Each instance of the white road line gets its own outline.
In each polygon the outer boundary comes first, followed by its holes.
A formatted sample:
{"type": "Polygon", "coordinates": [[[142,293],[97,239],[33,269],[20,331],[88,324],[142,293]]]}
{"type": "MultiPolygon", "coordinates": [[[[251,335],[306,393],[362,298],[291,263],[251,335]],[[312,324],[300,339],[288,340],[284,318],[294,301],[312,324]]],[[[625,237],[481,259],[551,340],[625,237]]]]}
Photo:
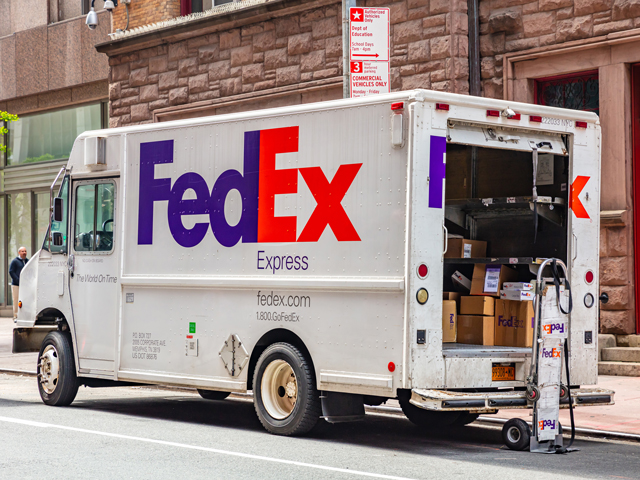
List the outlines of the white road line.
{"type": "Polygon", "coordinates": [[[9,417],[0,416],[0,421],[4,422],[24,425],[41,428],[52,428],[82,433],[143,442],[201,451],[262,461],[296,466],[341,473],[358,476],[384,479],[391,480],[414,480],[406,477],[401,477],[354,470],[295,461],[263,456],[212,448],[153,439],[99,431],[52,424],[9,417]]]}

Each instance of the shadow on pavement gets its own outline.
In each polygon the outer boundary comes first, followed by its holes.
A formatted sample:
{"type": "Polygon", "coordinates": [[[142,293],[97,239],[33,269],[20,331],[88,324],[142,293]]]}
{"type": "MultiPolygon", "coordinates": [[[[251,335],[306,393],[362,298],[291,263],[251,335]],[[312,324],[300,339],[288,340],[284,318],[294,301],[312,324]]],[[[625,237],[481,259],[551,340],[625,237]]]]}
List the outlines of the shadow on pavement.
{"type": "MultiPolygon", "coordinates": [[[[453,427],[436,431],[423,431],[402,417],[368,415],[363,422],[339,424],[329,424],[321,420],[317,427],[303,438],[316,442],[340,443],[395,452],[402,455],[424,455],[476,463],[505,466],[592,478],[638,478],[637,466],[640,462],[640,445],[598,440],[579,440],[574,443],[582,451],[565,455],[545,455],[511,451],[503,446],[500,429],[477,426],[453,427]]],[[[86,399],[79,400],[67,408],[115,413],[144,418],[261,432],[268,436],[257,419],[252,402],[232,399],[221,401],[210,401],[191,395],[183,396],[86,399]]]]}

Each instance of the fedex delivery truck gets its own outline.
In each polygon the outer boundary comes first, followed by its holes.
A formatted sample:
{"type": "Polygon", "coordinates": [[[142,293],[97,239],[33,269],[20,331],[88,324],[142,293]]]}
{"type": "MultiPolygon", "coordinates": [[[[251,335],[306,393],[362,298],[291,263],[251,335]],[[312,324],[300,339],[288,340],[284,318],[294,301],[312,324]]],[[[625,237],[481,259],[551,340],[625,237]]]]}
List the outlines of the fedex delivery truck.
{"type": "MultiPolygon", "coordinates": [[[[88,132],[77,137],[68,163],[52,186],[51,226],[40,250],[22,271],[18,320],[14,333],[14,352],[38,351],[38,389],[46,405],[69,405],[80,386],[155,384],[195,387],[204,399],[223,399],[233,392],[253,392],[256,413],[268,432],[288,435],[308,432],[320,418],[333,422],[362,418],[365,404],[374,405],[396,397],[409,419],[421,426],[464,424],[501,408],[531,408],[525,389],[532,356],[531,346],[491,345],[491,341],[443,342],[443,292],[470,293],[453,279],[473,281],[477,265],[505,267],[512,282],[531,282],[542,259],[554,257],[567,263],[574,303],[570,321],[571,382],[575,404],[611,403],[613,393],[582,387],[597,384],[598,274],[600,187],[600,128],[596,114],[416,89],[386,95],[88,132]],[[445,255],[454,238],[487,242],[483,256],[445,255]]],[[[494,326],[488,318],[483,327],[489,332],[494,326]]]]}

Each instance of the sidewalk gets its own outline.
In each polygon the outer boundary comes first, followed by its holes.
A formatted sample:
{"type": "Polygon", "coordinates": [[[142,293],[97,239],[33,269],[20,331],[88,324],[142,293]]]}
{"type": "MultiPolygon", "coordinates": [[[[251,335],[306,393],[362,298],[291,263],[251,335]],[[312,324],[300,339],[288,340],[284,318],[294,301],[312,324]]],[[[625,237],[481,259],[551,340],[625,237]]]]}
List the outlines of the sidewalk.
{"type": "MultiPolygon", "coordinates": [[[[599,376],[598,386],[615,391],[615,405],[611,405],[596,407],[578,407],[574,409],[576,427],[640,435],[640,377],[599,376]]],[[[37,353],[12,354],[12,332],[14,325],[12,318],[0,318],[0,370],[18,370],[35,374],[37,358],[37,353]]],[[[491,415],[490,418],[510,418],[519,417],[531,422],[530,410],[500,410],[497,415],[491,415]]],[[[566,430],[570,427],[569,410],[561,410],[560,420],[566,430]]],[[[397,401],[389,401],[387,406],[397,406],[397,401]]]]}

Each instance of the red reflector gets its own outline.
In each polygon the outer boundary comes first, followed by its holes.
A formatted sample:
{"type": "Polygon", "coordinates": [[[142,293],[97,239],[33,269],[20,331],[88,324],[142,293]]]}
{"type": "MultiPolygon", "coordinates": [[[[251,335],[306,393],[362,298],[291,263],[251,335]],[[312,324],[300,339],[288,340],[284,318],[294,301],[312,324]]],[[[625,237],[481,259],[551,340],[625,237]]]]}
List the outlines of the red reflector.
{"type": "Polygon", "coordinates": [[[585,280],[587,284],[589,284],[593,283],[594,279],[594,275],[593,271],[590,270],[586,272],[585,276],[585,280]]]}
{"type": "Polygon", "coordinates": [[[428,272],[428,268],[425,264],[421,264],[418,268],[418,275],[420,278],[424,278],[427,276],[428,272]]]}
{"type": "Polygon", "coordinates": [[[440,103],[436,103],[436,110],[450,111],[449,110],[449,105],[447,104],[440,103]]]}
{"type": "Polygon", "coordinates": [[[521,119],[521,115],[520,113],[516,113],[515,115],[507,117],[509,118],[507,119],[515,120],[519,120],[521,119]]]}
{"type": "Polygon", "coordinates": [[[539,116],[530,115],[529,118],[530,122],[536,122],[540,123],[542,122],[542,118],[543,117],[539,116]]]}
{"type": "Polygon", "coordinates": [[[394,372],[396,367],[394,363],[395,362],[389,362],[388,366],[388,370],[391,372],[394,372]]]}
{"type": "Polygon", "coordinates": [[[487,110],[486,115],[490,117],[500,117],[500,111],[496,110],[487,110]]]}
{"type": "Polygon", "coordinates": [[[576,121],[575,124],[576,127],[579,128],[587,128],[587,122],[580,121],[576,121]]]}
{"type": "Polygon", "coordinates": [[[391,110],[393,111],[398,110],[402,110],[404,107],[404,103],[402,102],[399,102],[391,104],[391,110]]]}

